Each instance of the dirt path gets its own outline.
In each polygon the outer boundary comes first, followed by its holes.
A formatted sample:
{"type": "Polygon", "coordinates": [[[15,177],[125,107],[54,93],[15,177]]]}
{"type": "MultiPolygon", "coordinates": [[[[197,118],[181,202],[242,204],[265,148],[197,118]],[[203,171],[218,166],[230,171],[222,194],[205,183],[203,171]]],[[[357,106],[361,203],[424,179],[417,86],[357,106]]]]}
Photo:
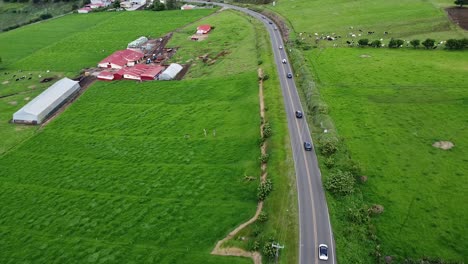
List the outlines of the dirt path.
{"type": "MultiPolygon", "coordinates": [[[[254,216],[246,222],[240,225],[232,231],[223,239],[217,242],[216,247],[212,250],[211,254],[215,255],[230,256],[236,256],[243,257],[252,258],[254,264],[261,264],[262,262],[261,254],[258,252],[249,252],[239,248],[234,247],[226,248],[222,248],[223,243],[231,239],[232,238],[245,227],[255,222],[262,210],[263,206],[263,201],[259,201],[258,203],[256,212],[254,216]]],[[[265,112],[263,92],[263,70],[260,68],[258,69],[259,85],[260,116],[262,120],[265,121],[265,112]]],[[[260,178],[261,182],[265,182],[267,176],[266,167],[267,169],[266,163],[262,162],[261,167],[261,176],[260,178]]],[[[262,155],[266,154],[267,146],[265,142],[261,147],[261,153],[262,155]]],[[[263,139],[263,132],[264,122],[261,122],[260,130],[260,134],[263,139]]]]}

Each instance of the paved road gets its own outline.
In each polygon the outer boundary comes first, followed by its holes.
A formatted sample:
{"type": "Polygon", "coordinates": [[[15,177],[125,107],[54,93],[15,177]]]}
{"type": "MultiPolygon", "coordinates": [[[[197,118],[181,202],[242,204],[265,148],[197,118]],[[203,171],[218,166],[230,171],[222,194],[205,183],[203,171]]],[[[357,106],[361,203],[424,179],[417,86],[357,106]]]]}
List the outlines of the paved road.
{"type": "Polygon", "coordinates": [[[286,110],[291,144],[295,166],[297,181],[299,210],[300,234],[299,264],[313,263],[317,264],[322,263],[336,263],[335,247],[333,237],[324,191],[322,187],[321,174],[318,165],[317,158],[314,151],[305,151],[303,145],[304,141],[312,142],[306,117],[299,119],[295,117],[295,111],[299,110],[304,113],[293,78],[287,78],[287,73],[293,73],[288,61],[286,64],[282,63],[283,58],[287,60],[287,55],[285,50],[279,48],[284,46],[281,35],[274,22],[258,13],[245,8],[225,4],[213,3],[224,7],[238,10],[244,12],[261,21],[266,27],[269,33],[279,76],[286,110]],[[318,248],[319,244],[327,244],[329,248],[329,257],[328,261],[323,261],[318,259],[318,248]]]}

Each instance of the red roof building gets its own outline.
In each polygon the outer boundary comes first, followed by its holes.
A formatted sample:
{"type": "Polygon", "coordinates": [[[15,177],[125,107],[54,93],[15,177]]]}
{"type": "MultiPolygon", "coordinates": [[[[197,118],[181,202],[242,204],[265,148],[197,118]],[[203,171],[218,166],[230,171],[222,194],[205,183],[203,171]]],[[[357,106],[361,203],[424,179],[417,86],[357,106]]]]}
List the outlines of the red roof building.
{"type": "Polygon", "coordinates": [[[200,25],[202,26],[198,26],[197,29],[197,34],[206,34],[211,31],[211,26],[209,25],[200,25]]]}
{"type": "Polygon", "coordinates": [[[110,72],[107,71],[103,71],[99,73],[97,77],[99,80],[110,81],[114,80],[114,74],[110,72]]]}
{"type": "Polygon", "coordinates": [[[138,64],[133,67],[129,67],[121,69],[117,74],[123,76],[124,80],[125,79],[144,81],[148,81],[157,79],[158,75],[164,70],[164,67],[157,65],[152,65],[138,64]]]}
{"type": "Polygon", "coordinates": [[[144,54],[141,52],[133,50],[125,49],[127,50],[120,50],[115,52],[104,59],[100,62],[99,61],[98,67],[105,68],[121,69],[125,66],[133,66],[137,63],[143,58],[144,54]]]}

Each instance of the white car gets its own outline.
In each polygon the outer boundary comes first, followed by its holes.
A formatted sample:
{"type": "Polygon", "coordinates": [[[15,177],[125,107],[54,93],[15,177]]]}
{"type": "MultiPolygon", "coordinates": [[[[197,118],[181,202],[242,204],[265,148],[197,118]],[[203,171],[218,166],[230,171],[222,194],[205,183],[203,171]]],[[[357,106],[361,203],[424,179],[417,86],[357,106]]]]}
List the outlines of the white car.
{"type": "Polygon", "coordinates": [[[284,64],[288,63],[287,62],[286,59],[283,59],[282,62],[284,64]]]}
{"type": "Polygon", "coordinates": [[[279,49],[283,49],[283,45],[282,47],[280,44],[279,49]]]}
{"type": "Polygon", "coordinates": [[[320,244],[318,248],[318,256],[320,260],[328,260],[328,246],[325,244],[320,244]]]}

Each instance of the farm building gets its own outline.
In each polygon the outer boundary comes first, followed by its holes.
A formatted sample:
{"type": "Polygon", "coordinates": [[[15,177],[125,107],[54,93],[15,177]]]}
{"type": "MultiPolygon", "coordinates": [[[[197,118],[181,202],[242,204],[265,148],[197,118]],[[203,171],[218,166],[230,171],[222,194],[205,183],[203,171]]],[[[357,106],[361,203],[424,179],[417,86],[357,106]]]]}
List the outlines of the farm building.
{"type": "Polygon", "coordinates": [[[143,64],[138,64],[134,67],[126,68],[124,72],[123,73],[123,78],[125,79],[146,81],[151,80],[155,80],[159,75],[164,68],[161,66],[151,66],[143,64]]]}
{"type": "Polygon", "coordinates": [[[40,124],[56,110],[66,102],[71,97],[79,91],[80,87],[79,82],[67,78],[63,78],[55,83],[19,110],[13,114],[13,123],[40,124]]]}
{"type": "Polygon", "coordinates": [[[195,8],[197,6],[193,5],[185,4],[182,6],[181,5],[181,10],[191,10],[195,8]]]}
{"type": "Polygon", "coordinates": [[[77,10],[79,14],[80,13],[81,14],[88,13],[93,10],[89,7],[84,7],[82,8],[77,10]]]}
{"type": "Polygon", "coordinates": [[[148,40],[149,39],[143,36],[131,42],[127,45],[127,49],[140,49],[144,43],[146,43],[148,40]]]}
{"type": "Polygon", "coordinates": [[[159,75],[158,79],[161,80],[170,80],[174,79],[177,75],[183,68],[181,65],[175,63],[171,63],[170,65],[163,73],[159,75]]]}
{"type": "Polygon", "coordinates": [[[103,71],[99,73],[97,77],[99,80],[110,81],[114,80],[114,73],[106,71],[103,71]]]}
{"type": "Polygon", "coordinates": [[[197,32],[195,33],[200,34],[206,34],[210,32],[212,28],[211,27],[210,25],[202,25],[197,27],[197,32]]]}
{"type": "Polygon", "coordinates": [[[124,67],[125,66],[133,66],[137,63],[144,57],[144,53],[137,51],[128,49],[126,50],[120,50],[115,52],[101,61],[100,63],[99,61],[98,67],[105,68],[120,69],[124,67]]]}
{"type": "Polygon", "coordinates": [[[108,71],[103,71],[98,74],[97,78],[100,80],[108,81],[124,79],[143,81],[149,81],[157,79],[157,78],[164,68],[164,67],[157,65],[152,65],[138,64],[133,67],[127,67],[123,68],[118,71],[113,73],[108,71]]]}

